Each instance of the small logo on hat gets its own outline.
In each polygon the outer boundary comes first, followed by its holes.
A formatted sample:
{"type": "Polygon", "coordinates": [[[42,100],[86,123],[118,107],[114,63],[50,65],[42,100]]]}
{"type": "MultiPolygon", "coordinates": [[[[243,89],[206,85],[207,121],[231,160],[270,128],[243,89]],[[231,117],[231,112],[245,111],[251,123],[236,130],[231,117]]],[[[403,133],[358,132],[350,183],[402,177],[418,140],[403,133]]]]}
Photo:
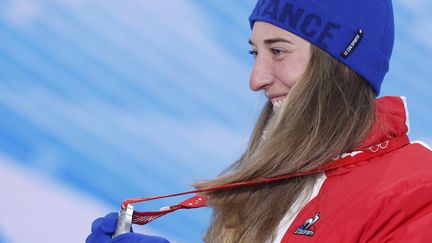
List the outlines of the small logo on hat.
{"type": "Polygon", "coordinates": [[[345,59],[349,57],[361,41],[363,37],[363,30],[361,29],[359,29],[354,37],[347,47],[341,54],[341,56],[345,59]]]}
{"type": "Polygon", "coordinates": [[[319,219],[319,213],[316,213],[314,217],[315,218],[309,218],[302,224],[304,225],[299,226],[294,233],[295,235],[312,236],[313,236],[316,230],[315,225],[314,225],[319,219]]]}

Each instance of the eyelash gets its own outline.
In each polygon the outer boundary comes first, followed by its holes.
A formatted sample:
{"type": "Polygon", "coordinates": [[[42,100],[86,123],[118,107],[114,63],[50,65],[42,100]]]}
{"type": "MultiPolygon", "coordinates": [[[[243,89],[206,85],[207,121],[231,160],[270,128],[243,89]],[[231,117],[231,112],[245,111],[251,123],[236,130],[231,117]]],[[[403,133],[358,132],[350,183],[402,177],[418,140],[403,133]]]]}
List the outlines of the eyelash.
{"type": "Polygon", "coordinates": [[[258,52],[253,50],[249,50],[249,54],[253,56],[255,59],[256,57],[258,53],[258,52]]]}
{"type": "MultiPolygon", "coordinates": [[[[270,48],[270,51],[275,58],[276,56],[276,58],[285,53],[287,51],[277,48],[270,48]]],[[[249,54],[253,56],[255,58],[257,57],[258,53],[257,51],[253,50],[249,50],[249,54]]]]}

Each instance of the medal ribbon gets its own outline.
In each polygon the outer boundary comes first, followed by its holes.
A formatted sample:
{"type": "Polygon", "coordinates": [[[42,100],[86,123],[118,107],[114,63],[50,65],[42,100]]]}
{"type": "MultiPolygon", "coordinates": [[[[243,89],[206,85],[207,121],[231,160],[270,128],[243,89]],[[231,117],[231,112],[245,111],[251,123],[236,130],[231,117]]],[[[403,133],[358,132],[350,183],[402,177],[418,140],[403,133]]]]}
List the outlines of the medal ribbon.
{"type": "Polygon", "coordinates": [[[294,177],[308,175],[318,173],[335,169],[361,161],[365,161],[374,157],[382,155],[409,144],[409,139],[406,135],[367,148],[350,154],[345,154],[341,156],[329,165],[322,168],[312,170],[304,172],[293,173],[275,177],[242,182],[233,183],[207,188],[200,189],[168,195],[139,198],[128,199],[123,202],[121,206],[123,210],[130,204],[184,195],[189,194],[197,194],[192,197],[183,201],[176,205],[164,207],[158,211],[148,212],[133,211],[132,222],[133,224],[144,225],[164,215],[180,209],[190,209],[204,207],[207,205],[207,196],[203,193],[231,188],[251,186],[264,184],[294,178],[294,177]]]}

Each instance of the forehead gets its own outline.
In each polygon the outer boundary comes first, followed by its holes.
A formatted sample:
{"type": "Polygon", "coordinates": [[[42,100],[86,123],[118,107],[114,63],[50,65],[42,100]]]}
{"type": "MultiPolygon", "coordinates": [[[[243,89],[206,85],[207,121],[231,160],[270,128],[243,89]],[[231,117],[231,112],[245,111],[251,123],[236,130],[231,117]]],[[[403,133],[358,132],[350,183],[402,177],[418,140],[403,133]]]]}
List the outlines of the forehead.
{"type": "Polygon", "coordinates": [[[266,22],[258,21],[256,23],[255,21],[251,34],[250,39],[252,43],[257,44],[263,42],[268,39],[282,38],[287,40],[293,43],[306,42],[308,42],[307,41],[288,31],[272,24],[266,22]]]}

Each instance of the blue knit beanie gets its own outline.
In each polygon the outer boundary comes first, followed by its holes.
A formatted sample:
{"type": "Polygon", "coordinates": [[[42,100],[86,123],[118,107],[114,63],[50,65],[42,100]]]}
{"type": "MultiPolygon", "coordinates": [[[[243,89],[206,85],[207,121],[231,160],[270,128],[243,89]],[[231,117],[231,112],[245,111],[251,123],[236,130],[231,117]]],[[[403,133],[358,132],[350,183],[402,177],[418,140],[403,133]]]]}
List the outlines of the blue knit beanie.
{"type": "Polygon", "coordinates": [[[259,0],[249,19],[252,28],[255,21],[262,21],[270,23],[299,36],[325,51],[349,67],[368,81],[378,95],[385,75],[389,69],[389,64],[394,42],[394,25],[393,12],[391,0],[259,0]]]}

